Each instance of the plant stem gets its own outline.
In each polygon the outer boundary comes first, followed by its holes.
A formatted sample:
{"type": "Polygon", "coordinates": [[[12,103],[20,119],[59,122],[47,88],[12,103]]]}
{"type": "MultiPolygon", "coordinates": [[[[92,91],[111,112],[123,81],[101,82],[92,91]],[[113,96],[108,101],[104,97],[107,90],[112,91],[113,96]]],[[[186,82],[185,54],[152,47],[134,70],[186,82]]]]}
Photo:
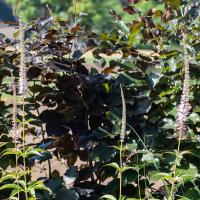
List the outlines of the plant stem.
{"type": "Polygon", "coordinates": [[[173,200],[174,198],[174,193],[175,183],[176,173],[177,167],[178,157],[180,152],[181,138],[181,134],[178,139],[178,143],[176,157],[174,165],[173,174],[173,178],[172,182],[173,180],[170,193],[170,197],[169,200],[173,200]]]}
{"type": "Polygon", "coordinates": [[[18,172],[19,174],[18,161],[18,157],[17,153],[18,149],[17,142],[15,139],[15,151],[16,149],[15,159],[16,169],[15,167],[16,171],[16,179],[18,190],[17,196],[19,200],[19,192],[20,194],[19,189],[19,179],[18,172]]]}
{"type": "Polygon", "coordinates": [[[137,173],[138,177],[137,175],[137,180],[138,184],[137,182],[138,187],[139,199],[141,200],[141,195],[140,184],[140,180],[139,175],[140,177],[139,170],[138,157],[138,153],[137,156],[137,166],[138,170],[137,168],[137,173]]]}
{"type": "Polygon", "coordinates": [[[171,188],[170,196],[170,200],[174,200],[175,182],[177,166],[177,164],[179,157],[181,141],[183,137],[187,132],[188,128],[187,124],[189,113],[190,115],[190,110],[191,108],[189,100],[190,88],[189,80],[190,80],[189,61],[190,61],[189,57],[188,48],[186,44],[186,38],[187,40],[185,33],[183,33],[183,41],[184,61],[184,77],[182,93],[180,103],[177,110],[176,129],[177,134],[178,132],[178,144],[177,149],[176,158],[173,170],[173,180],[171,188]]]}
{"type": "Polygon", "coordinates": [[[122,171],[123,167],[122,154],[123,144],[123,140],[120,140],[120,168],[119,177],[120,181],[119,179],[120,183],[119,188],[119,200],[121,200],[122,196],[122,171]]]}
{"type": "Polygon", "coordinates": [[[22,109],[22,130],[23,128],[22,132],[23,148],[23,157],[24,173],[24,178],[25,186],[24,190],[25,192],[25,196],[26,200],[28,199],[27,192],[27,185],[26,172],[25,174],[26,168],[26,164],[25,149],[25,97],[23,94],[22,101],[23,106],[22,104],[23,108],[22,109]]]}

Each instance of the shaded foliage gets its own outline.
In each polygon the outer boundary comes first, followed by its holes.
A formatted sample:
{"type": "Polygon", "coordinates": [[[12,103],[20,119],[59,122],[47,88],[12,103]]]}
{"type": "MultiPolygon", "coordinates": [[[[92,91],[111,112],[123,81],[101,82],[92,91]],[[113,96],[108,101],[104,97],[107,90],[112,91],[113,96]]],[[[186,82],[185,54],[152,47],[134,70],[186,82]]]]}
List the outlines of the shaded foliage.
{"type": "MultiPolygon", "coordinates": [[[[167,192],[163,184],[155,188],[155,184],[160,178],[170,187],[172,170],[176,152],[177,137],[174,132],[177,108],[182,90],[183,64],[182,31],[186,33],[190,57],[191,78],[190,83],[191,90],[190,99],[192,108],[189,118],[189,129],[187,137],[182,143],[178,163],[178,174],[177,187],[175,196],[183,196],[190,199],[192,193],[199,197],[199,125],[200,121],[199,96],[199,30],[198,1],[193,3],[179,0],[171,1],[165,0],[165,11],[150,9],[145,16],[139,14],[139,17],[130,24],[124,23],[115,11],[111,13],[115,21],[115,26],[110,32],[97,35],[87,31],[78,23],[71,24],[58,18],[37,21],[27,28],[25,41],[27,74],[29,81],[29,93],[26,98],[26,117],[29,122],[26,132],[36,136],[45,133],[47,137],[35,146],[42,147],[52,154],[37,158],[42,162],[55,156],[65,159],[69,168],[63,176],[53,174],[44,182],[53,192],[44,191],[37,194],[39,199],[98,199],[105,194],[112,194],[117,197],[119,191],[117,187],[119,181],[114,170],[103,165],[110,163],[118,163],[119,153],[113,146],[117,144],[120,138],[121,116],[120,83],[123,85],[127,110],[127,130],[124,143],[127,148],[123,156],[126,164],[134,167],[125,171],[123,178],[123,193],[128,198],[154,198],[161,199],[167,196],[167,192]],[[95,60],[94,65],[88,66],[84,58],[84,54],[92,49],[95,60]],[[109,56],[120,54],[119,58],[113,59],[108,62],[102,54],[109,56]],[[151,49],[150,51],[142,51],[136,47],[138,43],[151,49]],[[82,166],[77,168],[77,159],[86,163],[82,166]],[[40,128],[44,123],[45,131],[40,128]],[[96,67],[97,63],[100,68],[96,67]]],[[[17,78],[19,65],[18,40],[10,41],[1,35],[0,42],[0,83],[1,93],[12,94],[11,87],[7,81],[12,74],[17,78]]],[[[1,151],[13,145],[11,139],[8,134],[11,129],[11,105],[1,100],[0,105],[1,111],[0,142],[9,142],[0,147],[1,151]]],[[[140,1],[132,1],[123,10],[129,14],[140,13],[132,4],[136,4],[140,1]]],[[[11,155],[0,160],[0,166],[5,169],[14,161],[11,155]]],[[[29,162],[30,167],[35,162],[35,158],[30,157],[29,162]]],[[[18,118],[21,119],[20,112],[18,118]]]]}

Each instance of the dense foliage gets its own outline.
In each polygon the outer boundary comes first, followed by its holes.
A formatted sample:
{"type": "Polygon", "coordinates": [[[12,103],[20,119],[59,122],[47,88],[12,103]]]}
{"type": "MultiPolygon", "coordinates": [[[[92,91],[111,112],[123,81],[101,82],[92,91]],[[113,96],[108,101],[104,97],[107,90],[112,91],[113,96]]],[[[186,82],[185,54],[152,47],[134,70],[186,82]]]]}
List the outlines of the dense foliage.
{"type": "Polygon", "coordinates": [[[20,199],[38,199],[43,200],[60,199],[106,199],[117,200],[122,186],[122,194],[118,199],[200,199],[199,164],[199,129],[200,119],[199,96],[199,61],[200,57],[199,10],[199,1],[175,0],[166,0],[164,11],[152,8],[143,15],[134,7],[140,3],[136,0],[128,0],[129,4],[122,9],[128,15],[138,15],[131,23],[124,23],[116,11],[111,12],[114,24],[109,33],[104,33],[97,35],[86,30],[78,23],[70,23],[57,18],[36,21],[26,27],[25,38],[25,60],[29,87],[25,99],[17,96],[18,105],[17,120],[22,137],[18,141],[19,150],[13,150],[15,145],[11,134],[13,126],[12,118],[13,106],[8,100],[10,94],[11,101],[15,98],[10,82],[14,79],[19,81],[19,69],[21,62],[21,54],[19,42],[19,37],[12,41],[1,35],[0,42],[0,88],[2,96],[1,102],[0,147],[3,156],[0,161],[1,173],[1,199],[5,199],[12,195],[16,197],[18,191],[16,186],[17,178],[21,178],[18,187],[20,187],[20,199]],[[190,103],[191,107],[188,124],[189,128],[177,150],[178,138],[175,130],[177,110],[183,86],[184,62],[183,45],[188,49],[190,70],[190,103]],[[33,181],[31,169],[42,163],[47,163],[48,175],[33,181]],[[25,168],[23,174],[18,177],[9,172],[15,167],[15,159],[16,151],[18,156],[18,165],[25,168]],[[58,169],[51,170],[53,158],[64,164],[66,171],[63,175],[58,169]],[[94,58],[92,64],[87,64],[85,57],[91,50],[94,58]],[[122,137],[121,128],[122,121],[126,127],[125,138],[122,137]],[[148,47],[149,51],[137,49],[138,43],[142,47],[148,47]],[[36,139],[30,142],[22,140],[29,137],[36,139]],[[122,109],[125,113],[125,106],[127,112],[121,121],[122,109]],[[126,104],[122,107],[123,92],[126,104]],[[184,43],[183,32],[186,38],[184,43]],[[122,89],[120,94],[120,84],[122,89]]]}

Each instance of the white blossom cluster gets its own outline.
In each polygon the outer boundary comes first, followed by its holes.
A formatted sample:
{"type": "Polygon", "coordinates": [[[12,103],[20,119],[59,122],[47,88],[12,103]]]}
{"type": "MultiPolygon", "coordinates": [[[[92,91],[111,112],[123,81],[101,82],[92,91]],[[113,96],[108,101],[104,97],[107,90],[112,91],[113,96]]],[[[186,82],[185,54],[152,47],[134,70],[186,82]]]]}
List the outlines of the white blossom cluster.
{"type": "Polygon", "coordinates": [[[25,63],[25,53],[24,36],[24,26],[20,19],[19,21],[19,32],[20,48],[19,46],[20,54],[20,61],[19,78],[19,84],[18,93],[21,95],[25,95],[27,90],[28,85],[27,82],[26,68],[25,63]]]}
{"type": "Polygon", "coordinates": [[[183,89],[182,93],[180,103],[177,110],[176,127],[176,131],[180,140],[186,133],[188,129],[187,120],[188,122],[188,115],[189,117],[191,107],[189,101],[189,95],[190,91],[189,84],[190,77],[189,66],[189,60],[188,49],[185,43],[185,35],[184,38],[184,76],[183,89]]]}

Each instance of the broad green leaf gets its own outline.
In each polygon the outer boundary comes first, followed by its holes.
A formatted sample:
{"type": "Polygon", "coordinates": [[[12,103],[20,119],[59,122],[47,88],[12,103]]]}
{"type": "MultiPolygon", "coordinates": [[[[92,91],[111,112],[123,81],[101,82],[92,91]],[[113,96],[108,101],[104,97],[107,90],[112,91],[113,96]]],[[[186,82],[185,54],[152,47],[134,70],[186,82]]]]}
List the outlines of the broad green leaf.
{"type": "Polygon", "coordinates": [[[173,178],[169,173],[159,172],[160,173],[156,173],[152,176],[151,177],[151,181],[156,182],[154,181],[163,180],[168,180],[168,181],[173,179],[173,178]]]}
{"type": "Polygon", "coordinates": [[[177,168],[177,176],[180,177],[183,182],[192,181],[194,181],[198,176],[199,178],[198,170],[196,166],[190,163],[189,166],[183,167],[181,167],[177,168]]]}
{"type": "Polygon", "coordinates": [[[164,124],[162,127],[163,130],[170,130],[170,129],[174,130],[175,128],[175,121],[170,118],[165,118],[162,120],[164,124]]]}
{"type": "Polygon", "coordinates": [[[143,153],[142,160],[141,158],[142,162],[146,162],[150,164],[151,163],[159,163],[159,162],[158,158],[154,158],[154,157],[153,153],[149,152],[148,152],[144,154],[143,153]]]}
{"type": "Polygon", "coordinates": [[[95,147],[93,151],[91,152],[91,156],[93,160],[97,162],[106,163],[110,162],[111,158],[115,156],[116,154],[116,150],[113,149],[107,146],[106,146],[105,142],[104,144],[101,144],[95,147]]]}
{"type": "Polygon", "coordinates": [[[193,113],[190,114],[188,119],[191,121],[192,121],[193,124],[195,124],[199,122],[200,122],[200,118],[199,114],[193,112],[193,113]]]}
{"type": "Polygon", "coordinates": [[[200,199],[200,195],[199,191],[195,190],[197,189],[191,188],[187,190],[187,191],[182,198],[179,199],[182,200],[195,200],[200,199]]]}

